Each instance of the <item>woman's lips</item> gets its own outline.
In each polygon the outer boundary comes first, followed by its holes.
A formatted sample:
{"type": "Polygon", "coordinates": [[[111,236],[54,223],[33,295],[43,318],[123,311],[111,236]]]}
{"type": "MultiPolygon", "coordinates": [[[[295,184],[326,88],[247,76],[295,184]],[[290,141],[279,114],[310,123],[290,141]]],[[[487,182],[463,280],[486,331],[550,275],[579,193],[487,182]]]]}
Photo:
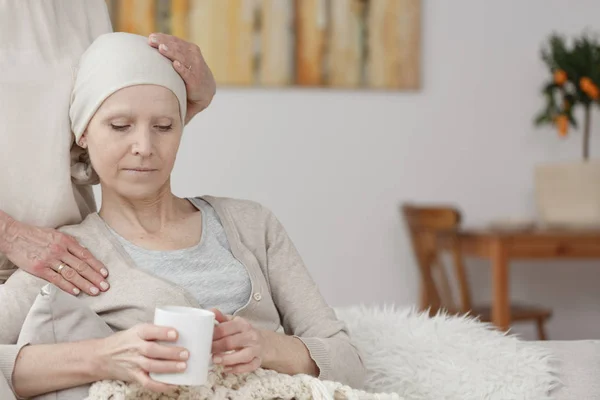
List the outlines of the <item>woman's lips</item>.
{"type": "Polygon", "coordinates": [[[156,169],[146,168],[125,168],[124,171],[132,173],[138,173],[142,174],[145,173],[149,173],[157,171],[156,169]]]}

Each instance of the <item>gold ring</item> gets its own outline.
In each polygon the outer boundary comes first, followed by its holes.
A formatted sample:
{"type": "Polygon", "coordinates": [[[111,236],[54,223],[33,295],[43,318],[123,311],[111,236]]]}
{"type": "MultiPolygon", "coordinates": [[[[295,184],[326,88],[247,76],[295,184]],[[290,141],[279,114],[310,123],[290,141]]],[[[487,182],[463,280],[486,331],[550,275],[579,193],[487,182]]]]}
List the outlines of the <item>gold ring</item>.
{"type": "Polygon", "coordinates": [[[61,272],[66,266],[65,264],[61,263],[57,268],[56,272],[60,274],[61,274],[61,272]]]}

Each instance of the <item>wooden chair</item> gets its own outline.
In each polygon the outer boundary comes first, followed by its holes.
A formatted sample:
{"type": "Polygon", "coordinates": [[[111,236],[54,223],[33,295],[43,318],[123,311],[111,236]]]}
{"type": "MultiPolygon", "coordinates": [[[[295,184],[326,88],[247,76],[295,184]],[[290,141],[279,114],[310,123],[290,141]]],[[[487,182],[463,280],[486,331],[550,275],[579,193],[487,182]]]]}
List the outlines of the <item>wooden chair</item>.
{"type": "MultiPolygon", "coordinates": [[[[445,310],[453,314],[462,314],[469,313],[478,317],[483,321],[487,322],[491,321],[491,306],[473,307],[471,301],[471,293],[461,253],[459,240],[457,232],[461,222],[461,215],[457,209],[450,207],[422,207],[410,204],[403,204],[400,210],[408,226],[413,249],[421,276],[421,309],[429,309],[432,315],[441,310],[445,310]],[[451,257],[455,282],[454,286],[458,288],[458,302],[455,298],[450,279],[441,258],[441,250],[448,252],[451,257]],[[440,232],[445,232],[445,240],[443,244],[437,239],[440,232]]],[[[537,326],[539,340],[546,340],[545,323],[552,315],[552,311],[548,309],[518,305],[512,305],[511,310],[511,320],[515,322],[528,321],[534,321],[537,326]]]]}

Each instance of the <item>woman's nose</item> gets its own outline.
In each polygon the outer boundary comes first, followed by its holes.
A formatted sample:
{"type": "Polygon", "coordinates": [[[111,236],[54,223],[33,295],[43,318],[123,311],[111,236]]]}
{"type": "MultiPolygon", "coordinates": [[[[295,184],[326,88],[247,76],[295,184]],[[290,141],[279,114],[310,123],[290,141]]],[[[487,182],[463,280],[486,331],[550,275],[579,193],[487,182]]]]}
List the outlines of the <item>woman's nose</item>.
{"type": "Polygon", "coordinates": [[[143,157],[148,157],[152,155],[152,142],[151,133],[145,130],[141,130],[134,134],[134,141],[132,147],[132,154],[143,157]]]}

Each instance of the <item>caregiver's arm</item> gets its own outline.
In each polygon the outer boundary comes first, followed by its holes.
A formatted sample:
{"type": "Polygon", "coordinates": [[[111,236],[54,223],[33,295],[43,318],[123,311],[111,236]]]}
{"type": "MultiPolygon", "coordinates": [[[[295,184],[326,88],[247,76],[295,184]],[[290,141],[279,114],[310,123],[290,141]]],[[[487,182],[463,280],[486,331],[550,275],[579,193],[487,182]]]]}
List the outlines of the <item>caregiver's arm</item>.
{"type": "MultiPolygon", "coordinates": [[[[148,324],[142,324],[102,339],[97,339],[77,342],[43,345],[34,345],[23,347],[16,358],[12,379],[12,387],[16,394],[25,398],[103,380],[121,380],[127,382],[136,382],[146,388],[156,391],[166,391],[170,386],[157,382],[148,377],[150,372],[167,373],[181,372],[185,369],[188,356],[184,348],[159,344],[155,341],[176,341],[177,333],[170,328],[148,324]]],[[[0,345],[0,355],[3,350],[0,345]]],[[[7,379],[10,383],[10,375],[7,379]]],[[[5,349],[5,353],[10,353],[5,349]]]]}
{"type": "Polygon", "coordinates": [[[96,295],[100,292],[108,289],[107,283],[103,288],[104,278],[101,273],[109,274],[102,264],[95,259],[89,251],[78,244],[76,240],[68,235],[53,229],[37,227],[20,222],[16,220],[0,209],[0,253],[4,254],[10,261],[23,270],[46,281],[54,284],[66,292],[77,295],[77,290],[81,290],[90,295],[96,295]],[[66,264],[60,275],[56,270],[60,264],[66,264]]]}
{"type": "Polygon", "coordinates": [[[287,334],[293,335],[303,342],[319,370],[320,379],[339,381],[356,388],[362,387],[366,371],[358,350],[351,341],[345,324],[336,317],[332,308],[328,306],[306,268],[298,252],[281,224],[271,212],[265,209],[267,232],[267,264],[268,276],[273,298],[281,316],[284,329],[287,334]]]}

